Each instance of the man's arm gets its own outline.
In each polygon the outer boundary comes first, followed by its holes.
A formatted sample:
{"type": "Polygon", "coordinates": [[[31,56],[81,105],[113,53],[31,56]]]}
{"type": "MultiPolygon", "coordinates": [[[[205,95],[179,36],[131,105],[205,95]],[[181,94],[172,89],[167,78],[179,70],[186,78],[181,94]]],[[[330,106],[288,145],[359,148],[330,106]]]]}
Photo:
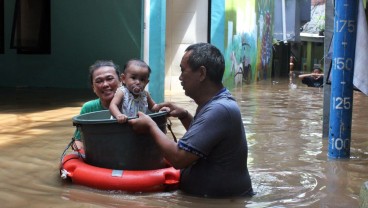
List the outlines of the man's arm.
{"type": "Polygon", "coordinates": [[[199,157],[192,153],[186,151],[179,148],[177,144],[163,133],[159,128],[155,122],[147,115],[146,115],[141,112],[138,113],[138,118],[129,120],[128,123],[133,126],[133,130],[138,133],[148,133],[152,136],[156,143],[158,145],[164,156],[174,168],[179,169],[187,167],[195,162],[199,157]]]}

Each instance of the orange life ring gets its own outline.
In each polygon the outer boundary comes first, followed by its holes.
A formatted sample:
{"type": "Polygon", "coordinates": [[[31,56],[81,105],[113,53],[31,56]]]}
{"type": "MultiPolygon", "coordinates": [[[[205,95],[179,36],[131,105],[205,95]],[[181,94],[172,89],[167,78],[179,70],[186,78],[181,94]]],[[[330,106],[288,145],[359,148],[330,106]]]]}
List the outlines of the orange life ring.
{"type": "Polygon", "coordinates": [[[76,153],[72,153],[67,155],[63,158],[60,173],[62,178],[70,178],[73,183],[104,190],[120,190],[130,192],[151,192],[168,191],[177,189],[179,185],[180,171],[173,168],[174,167],[169,167],[161,169],[151,170],[115,170],[93,166],[85,163],[82,157],[76,153]]]}

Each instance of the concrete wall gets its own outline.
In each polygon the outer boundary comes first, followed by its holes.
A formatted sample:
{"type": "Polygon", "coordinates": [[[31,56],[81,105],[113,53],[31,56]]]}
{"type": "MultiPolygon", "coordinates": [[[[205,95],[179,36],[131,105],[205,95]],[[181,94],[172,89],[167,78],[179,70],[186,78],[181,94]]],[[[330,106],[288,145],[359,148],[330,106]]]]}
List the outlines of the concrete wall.
{"type": "Polygon", "coordinates": [[[5,0],[5,12],[4,16],[5,28],[5,53],[0,55],[0,72],[3,78],[0,87],[17,87],[21,86],[34,87],[88,88],[88,67],[98,59],[107,59],[112,60],[122,67],[129,58],[141,58],[142,54],[143,8],[143,1],[139,0],[65,0],[59,1],[55,0],[51,0],[51,54],[36,55],[22,54],[17,54],[15,49],[9,49],[12,28],[15,0],[5,0]]]}
{"type": "Polygon", "coordinates": [[[166,33],[165,80],[165,94],[180,93],[184,93],[179,80],[180,72],[181,74],[180,65],[181,59],[184,54],[184,51],[189,45],[200,42],[208,42],[207,38],[208,32],[208,0],[167,0],[166,3],[166,21],[166,33]]]}

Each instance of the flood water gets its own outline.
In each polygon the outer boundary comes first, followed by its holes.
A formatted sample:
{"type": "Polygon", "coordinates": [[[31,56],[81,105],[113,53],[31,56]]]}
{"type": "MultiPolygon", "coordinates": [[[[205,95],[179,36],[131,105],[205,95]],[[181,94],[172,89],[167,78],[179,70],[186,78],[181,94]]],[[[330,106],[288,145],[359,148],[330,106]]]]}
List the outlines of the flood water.
{"type": "MultiPolygon", "coordinates": [[[[327,139],[322,139],[323,89],[309,88],[299,84],[296,89],[290,89],[287,81],[262,82],[233,89],[232,92],[240,106],[246,131],[249,149],[248,166],[256,195],[250,198],[211,199],[188,196],[179,191],[156,193],[143,193],[131,194],[115,191],[102,191],[65,182],[59,177],[59,166],[60,158],[74,131],[72,117],[78,114],[81,106],[84,102],[94,97],[90,90],[30,89],[0,89],[1,96],[0,107],[0,207],[169,207],[308,207],[359,207],[359,195],[362,184],[368,180],[368,136],[366,136],[368,115],[368,98],[359,92],[354,92],[351,156],[349,160],[332,160],[327,157],[327,139]]],[[[196,105],[188,98],[179,93],[166,96],[166,100],[177,101],[179,105],[186,106],[190,112],[194,112],[196,105]]],[[[172,119],[174,133],[179,139],[184,131],[176,119],[172,119]]]]}

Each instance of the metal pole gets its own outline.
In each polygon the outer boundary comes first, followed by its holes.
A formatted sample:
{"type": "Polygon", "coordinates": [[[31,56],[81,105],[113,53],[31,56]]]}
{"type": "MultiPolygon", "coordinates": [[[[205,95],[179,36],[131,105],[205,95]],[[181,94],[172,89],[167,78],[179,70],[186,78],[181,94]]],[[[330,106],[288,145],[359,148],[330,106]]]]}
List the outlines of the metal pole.
{"type": "Polygon", "coordinates": [[[282,0],[282,20],[283,24],[282,22],[283,34],[283,41],[286,45],[288,41],[287,42],[286,33],[286,26],[287,28],[286,23],[286,5],[285,0],[282,0]]]}
{"type": "Polygon", "coordinates": [[[353,95],[353,75],[356,39],[358,6],[359,0],[335,0],[335,16],[334,23],[333,52],[332,61],[333,59],[331,85],[330,120],[328,156],[331,158],[350,158],[351,129],[352,119],[353,95]]]}
{"type": "MultiPolygon", "coordinates": [[[[143,59],[149,66],[149,44],[150,20],[150,0],[144,0],[144,29],[144,35],[143,44],[144,48],[143,52],[143,59]]],[[[147,88],[148,90],[148,86],[147,84],[147,88]]]]}

